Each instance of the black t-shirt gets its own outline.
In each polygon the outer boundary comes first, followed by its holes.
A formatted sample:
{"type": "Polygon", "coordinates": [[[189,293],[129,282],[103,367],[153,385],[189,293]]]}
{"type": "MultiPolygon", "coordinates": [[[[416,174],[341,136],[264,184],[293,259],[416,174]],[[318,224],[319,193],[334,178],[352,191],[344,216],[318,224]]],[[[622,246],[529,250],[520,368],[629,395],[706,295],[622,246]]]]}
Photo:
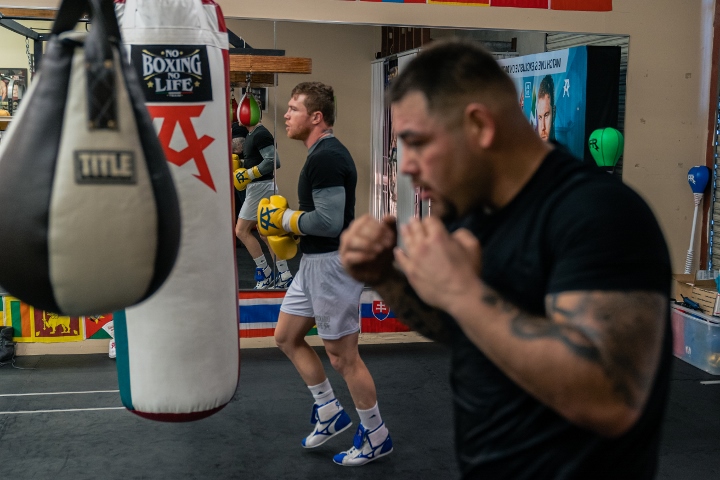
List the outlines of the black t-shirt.
{"type": "MultiPolygon", "coordinates": [[[[357,181],[357,174],[354,162],[349,152],[343,144],[333,136],[321,140],[310,153],[300,173],[298,188],[299,210],[307,212],[315,211],[315,207],[312,196],[312,190],[341,186],[345,188],[345,201],[343,225],[343,232],[354,219],[355,199],[355,192],[357,181]]],[[[325,253],[339,250],[339,233],[338,236],[332,237],[309,235],[304,236],[300,243],[301,251],[305,254],[325,253]]]]}
{"type": "MultiPolygon", "coordinates": [[[[671,278],[670,260],[663,235],[650,209],[640,197],[622,182],[602,171],[591,168],[557,149],[549,154],[531,180],[507,206],[492,214],[475,213],[455,224],[471,230],[480,240],[482,248],[482,279],[509,301],[532,314],[545,315],[545,295],[574,290],[656,291],[669,298],[671,278]]],[[[663,415],[668,391],[671,356],[671,338],[668,312],[660,366],[645,412],[631,430],[619,438],[609,439],[574,425],[521,389],[476,348],[452,320],[452,361],[451,380],[454,396],[456,449],[463,478],[502,479],[648,479],[654,477],[663,415]]]]}
{"type": "MultiPolygon", "coordinates": [[[[263,160],[260,150],[270,146],[274,146],[274,140],[272,134],[262,125],[257,125],[255,129],[247,135],[243,148],[244,168],[249,169],[260,164],[263,160]]],[[[254,180],[256,181],[265,180],[269,180],[274,178],[274,172],[271,170],[270,172],[254,180]]]]}

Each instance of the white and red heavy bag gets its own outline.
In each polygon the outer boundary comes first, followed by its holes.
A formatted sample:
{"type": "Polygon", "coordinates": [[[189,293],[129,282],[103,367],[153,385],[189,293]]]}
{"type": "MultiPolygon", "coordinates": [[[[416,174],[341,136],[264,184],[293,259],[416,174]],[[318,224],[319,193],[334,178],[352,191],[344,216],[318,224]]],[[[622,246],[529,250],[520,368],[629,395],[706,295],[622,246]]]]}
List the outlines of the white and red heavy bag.
{"type": "Polygon", "coordinates": [[[145,101],[169,163],[180,203],[182,227],[182,241],[174,269],[162,288],[147,302],[114,314],[118,375],[122,402],[129,410],[143,417],[165,421],[190,421],[209,416],[227,404],[235,393],[239,375],[239,343],[232,176],[230,171],[229,74],[228,36],[221,10],[213,0],[116,0],[116,12],[130,61],[140,78],[145,101]]]}

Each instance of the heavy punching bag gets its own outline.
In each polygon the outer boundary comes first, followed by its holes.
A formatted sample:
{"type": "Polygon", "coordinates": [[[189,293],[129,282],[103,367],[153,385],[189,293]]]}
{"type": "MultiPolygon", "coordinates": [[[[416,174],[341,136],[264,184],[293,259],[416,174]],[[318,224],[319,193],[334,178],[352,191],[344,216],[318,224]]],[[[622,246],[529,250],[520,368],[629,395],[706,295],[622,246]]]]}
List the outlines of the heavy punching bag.
{"type": "Polygon", "coordinates": [[[174,270],[161,289],[148,301],[114,314],[117,365],[121,399],[127,408],[140,416],[163,421],[189,421],[209,416],[229,402],[235,393],[239,376],[239,335],[232,179],[230,170],[229,73],[228,35],[220,7],[212,0],[116,0],[116,11],[131,63],[143,80],[142,96],[152,117],[167,158],[179,197],[182,223],[182,241],[174,270]]]}
{"type": "Polygon", "coordinates": [[[112,0],[63,0],[44,52],[42,65],[0,145],[0,283],[8,292],[38,309],[73,316],[105,313],[138,303],[153,294],[170,274],[179,248],[180,218],[178,199],[166,160],[141,95],[140,85],[133,69],[121,54],[120,37],[112,0]],[[92,27],[88,33],[73,31],[79,19],[89,10],[92,27]]]}

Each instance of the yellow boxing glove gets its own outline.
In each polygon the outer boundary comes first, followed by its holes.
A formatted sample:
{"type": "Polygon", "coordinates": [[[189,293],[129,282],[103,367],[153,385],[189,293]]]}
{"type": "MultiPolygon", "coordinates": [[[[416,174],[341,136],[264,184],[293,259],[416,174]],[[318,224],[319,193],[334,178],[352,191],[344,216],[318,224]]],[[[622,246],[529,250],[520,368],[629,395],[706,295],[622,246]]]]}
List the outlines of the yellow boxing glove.
{"type": "Polygon", "coordinates": [[[240,156],[236,154],[232,154],[232,171],[234,172],[240,168],[242,167],[242,163],[239,157],[240,156]]]}
{"type": "Polygon", "coordinates": [[[289,233],[293,233],[297,235],[303,235],[299,228],[299,218],[305,212],[289,209],[287,200],[283,196],[277,195],[273,195],[269,199],[265,198],[260,200],[257,211],[258,233],[266,237],[283,235],[289,233]]]}
{"type": "Polygon", "coordinates": [[[240,168],[234,171],[234,184],[236,189],[240,191],[245,190],[248,184],[261,176],[261,174],[257,166],[250,169],[240,168]]]}
{"type": "Polygon", "coordinates": [[[297,253],[298,248],[297,245],[301,239],[295,235],[287,234],[286,235],[276,236],[271,236],[267,237],[268,243],[270,248],[279,260],[288,260],[294,257],[297,253]]]}

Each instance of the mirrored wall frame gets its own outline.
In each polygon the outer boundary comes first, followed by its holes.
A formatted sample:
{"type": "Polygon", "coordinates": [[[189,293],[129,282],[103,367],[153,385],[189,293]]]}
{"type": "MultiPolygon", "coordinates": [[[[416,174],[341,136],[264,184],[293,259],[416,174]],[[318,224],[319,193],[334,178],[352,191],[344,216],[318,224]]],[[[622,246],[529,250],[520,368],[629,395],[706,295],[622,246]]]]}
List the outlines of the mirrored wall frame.
{"type": "Polygon", "coordinates": [[[419,47],[371,62],[372,74],[372,89],[371,93],[372,109],[371,131],[372,139],[372,190],[370,210],[378,220],[388,215],[395,216],[401,226],[411,218],[421,217],[429,214],[429,201],[421,201],[419,193],[408,176],[401,174],[402,142],[398,142],[392,127],[392,117],[390,107],[387,103],[386,96],[390,83],[419,52],[419,47]]]}
{"type": "MultiPolygon", "coordinates": [[[[268,86],[263,83],[262,89],[271,89],[264,101],[272,97],[273,101],[273,118],[272,133],[274,141],[273,176],[273,193],[278,194],[277,180],[279,156],[277,141],[277,93],[278,73],[271,73],[272,85],[268,86]]],[[[233,97],[241,99],[246,94],[254,94],[260,106],[262,124],[262,112],[266,112],[268,108],[267,103],[263,102],[258,91],[253,88],[253,72],[248,72],[246,76],[246,82],[231,82],[230,87],[233,97]]],[[[238,282],[239,290],[253,290],[252,281],[244,282],[245,278],[255,274],[254,258],[249,262],[239,260],[250,253],[244,251],[235,252],[238,256],[238,282]]],[[[262,238],[258,235],[261,247],[272,268],[272,278],[278,278],[278,269],[271,250],[267,246],[262,238]]],[[[277,51],[277,22],[273,20],[273,49],[277,51]]],[[[263,80],[267,81],[267,74],[263,74],[263,80]]]]}
{"type": "MultiPolygon", "coordinates": [[[[266,44],[258,44],[258,55],[243,61],[230,61],[231,65],[245,65],[244,70],[231,69],[231,81],[230,86],[236,98],[242,99],[243,91],[257,92],[253,85],[263,88],[262,105],[264,114],[272,114],[272,119],[267,118],[271,115],[263,115],[260,121],[271,132],[274,142],[273,172],[272,189],[273,194],[288,195],[278,188],[278,176],[282,163],[278,135],[283,133],[283,129],[278,127],[278,115],[282,113],[282,107],[278,105],[278,95],[279,73],[311,73],[311,60],[307,58],[292,58],[285,56],[285,50],[278,50],[278,22],[272,21],[272,49],[266,44]],[[259,80],[255,84],[254,77],[259,80]],[[271,119],[272,127],[268,124],[271,119]]],[[[243,247],[237,249],[236,256],[238,275],[238,290],[255,290],[255,260],[243,247]]],[[[264,256],[272,270],[273,279],[279,278],[280,272],[274,255],[262,237],[255,232],[264,256]]],[[[230,37],[242,42],[243,49],[252,48],[249,44],[255,45],[255,39],[249,38],[245,43],[245,32],[238,28],[237,33],[240,37],[233,32],[230,37]]],[[[298,248],[298,253],[294,258],[287,261],[292,274],[295,275],[302,254],[298,248]]],[[[274,286],[265,290],[275,290],[274,286]]]]}

